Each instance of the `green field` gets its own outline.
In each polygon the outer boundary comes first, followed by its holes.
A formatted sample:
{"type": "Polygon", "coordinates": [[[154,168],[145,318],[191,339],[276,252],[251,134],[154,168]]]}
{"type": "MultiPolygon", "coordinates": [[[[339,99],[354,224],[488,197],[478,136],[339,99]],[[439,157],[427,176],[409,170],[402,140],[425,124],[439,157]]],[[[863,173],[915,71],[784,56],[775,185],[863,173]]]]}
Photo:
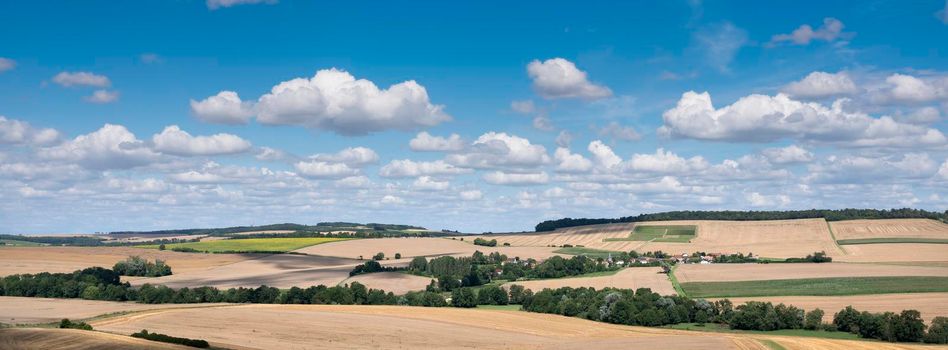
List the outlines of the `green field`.
{"type": "Polygon", "coordinates": [[[840,245],[848,245],[871,244],[900,243],[916,243],[939,244],[948,244],[948,239],[926,238],[868,238],[864,239],[846,239],[836,241],[840,245]]]}
{"type": "Polygon", "coordinates": [[[608,258],[609,254],[617,254],[620,252],[614,251],[604,250],[591,248],[579,247],[569,247],[555,250],[554,253],[573,255],[581,255],[586,256],[592,258],[601,258],[605,259],[608,258]]]}
{"type": "Polygon", "coordinates": [[[711,323],[707,323],[702,326],[694,323],[682,323],[665,326],[664,328],[668,328],[682,330],[699,331],[725,333],[752,334],[787,336],[812,337],[819,338],[857,340],[861,339],[856,334],[845,332],[836,332],[796,329],[789,329],[770,331],[734,330],[725,325],[711,323]]]}
{"type": "MultiPolygon", "coordinates": [[[[348,238],[335,238],[309,237],[307,238],[265,238],[243,239],[233,239],[209,241],[166,244],[166,249],[171,250],[175,248],[188,248],[203,252],[216,253],[264,252],[286,252],[309,246],[337,241],[348,240],[348,238]]],[[[159,245],[143,245],[137,247],[146,248],[157,249],[159,245]]]]}
{"type": "Polygon", "coordinates": [[[28,247],[37,246],[43,246],[46,244],[37,243],[33,242],[16,240],[0,239],[0,247],[8,247],[15,246],[13,247],[22,246],[28,247]]]}
{"type": "Polygon", "coordinates": [[[843,278],[821,278],[754,281],[718,282],[691,282],[681,283],[681,287],[689,297],[700,298],[746,297],[769,296],[832,296],[901,293],[948,292],[948,277],[845,277],[843,278]]]}
{"type": "Polygon", "coordinates": [[[636,226],[630,236],[625,238],[607,238],[602,241],[606,242],[623,241],[646,241],[661,242],[684,243],[688,243],[696,236],[696,226],[692,225],[659,225],[657,226],[636,226]]]}
{"type": "Polygon", "coordinates": [[[521,305],[478,305],[475,307],[479,309],[494,310],[518,311],[522,310],[521,309],[521,305]]]}

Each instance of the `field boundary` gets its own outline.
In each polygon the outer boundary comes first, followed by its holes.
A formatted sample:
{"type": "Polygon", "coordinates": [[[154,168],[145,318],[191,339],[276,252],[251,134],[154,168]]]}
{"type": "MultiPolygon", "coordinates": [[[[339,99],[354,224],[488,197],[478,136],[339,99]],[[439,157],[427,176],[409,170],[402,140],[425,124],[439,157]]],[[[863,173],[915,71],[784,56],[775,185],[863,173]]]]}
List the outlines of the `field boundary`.
{"type": "Polygon", "coordinates": [[[932,244],[948,244],[948,239],[930,238],[914,238],[906,237],[908,238],[892,237],[884,237],[880,238],[870,238],[848,239],[839,240],[836,242],[840,245],[850,245],[873,244],[907,244],[911,243],[932,244]]]}
{"type": "Polygon", "coordinates": [[[843,277],[823,278],[783,279],[752,281],[707,282],[685,282],[680,285],[691,297],[710,298],[794,296],[836,296],[913,293],[948,292],[948,277],[923,276],[892,276],[890,277],[843,277]]]}
{"type": "Polygon", "coordinates": [[[837,240],[831,226],[830,222],[824,219],[824,221],[831,236],[832,241],[833,241],[835,246],[844,254],[848,254],[848,253],[837,240]]]}

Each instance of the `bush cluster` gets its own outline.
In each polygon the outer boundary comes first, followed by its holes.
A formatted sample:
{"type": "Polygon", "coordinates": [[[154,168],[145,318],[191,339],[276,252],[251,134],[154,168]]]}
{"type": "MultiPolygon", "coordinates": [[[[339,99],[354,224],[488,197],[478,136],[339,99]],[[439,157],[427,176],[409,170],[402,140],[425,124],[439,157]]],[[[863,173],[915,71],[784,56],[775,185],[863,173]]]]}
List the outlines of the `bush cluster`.
{"type": "Polygon", "coordinates": [[[198,348],[209,348],[209,343],[205,340],[176,337],[158,333],[150,333],[146,330],[143,329],[141,332],[134,333],[130,336],[154,341],[176,344],[198,348]]]}
{"type": "Polygon", "coordinates": [[[171,267],[166,264],[161,259],[156,259],[154,263],[150,262],[146,259],[136,256],[131,256],[125,260],[118,262],[114,265],[112,270],[120,275],[129,276],[159,277],[163,276],[172,275],[171,267]]]}
{"type": "Polygon", "coordinates": [[[72,322],[67,318],[63,318],[59,324],[58,328],[65,329],[72,329],[89,330],[93,330],[93,327],[85,322],[72,322]]]}

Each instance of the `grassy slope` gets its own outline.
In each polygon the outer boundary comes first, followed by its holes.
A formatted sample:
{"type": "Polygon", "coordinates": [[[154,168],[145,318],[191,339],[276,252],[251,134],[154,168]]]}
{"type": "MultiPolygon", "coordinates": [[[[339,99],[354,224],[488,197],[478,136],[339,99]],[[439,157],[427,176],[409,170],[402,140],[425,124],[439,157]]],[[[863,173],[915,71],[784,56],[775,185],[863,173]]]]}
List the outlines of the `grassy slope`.
{"type": "MultiPolygon", "coordinates": [[[[270,238],[236,239],[195,242],[167,244],[166,249],[170,250],[174,248],[189,248],[201,251],[206,251],[214,253],[227,252],[245,252],[254,251],[287,252],[309,246],[314,245],[338,241],[347,240],[347,238],[334,238],[309,237],[305,238],[270,238]]],[[[159,245],[144,245],[138,247],[156,249],[159,245]]]]}
{"type": "Polygon", "coordinates": [[[696,226],[690,225],[650,225],[648,226],[636,226],[630,236],[625,238],[607,238],[603,240],[607,242],[618,241],[645,241],[662,242],[687,243],[696,236],[696,226]]]}
{"type": "Polygon", "coordinates": [[[861,340],[856,334],[845,332],[835,332],[795,329],[791,329],[771,331],[761,331],[739,330],[730,329],[725,325],[711,323],[707,323],[702,326],[692,323],[683,323],[673,325],[665,326],[665,328],[684,330],[727,333],[750,334],[771,335],[780,336],[790,336],[809,337],[835,339],[861,340]]]}
{"type": "Polygon", "coordinates": [[[826,278],[725,282],[683,282],[681,286],[689,297],[697,298],[720,297],[790,296],[831,296],[900,293],[939,292],[948,292],[948,277],[847,277],[843,278],[826,278]]]}
{"type": "Polygon", "coordinates": [[[31,247],[40,246],[44,246],[45,244],[38,243],[25,241],[16,240],[0,239],[0,247],[8,246],[24,246],[31,247]]]}
{"type": "Polygon", "coordinates": [[[948,244],[948,239],[926,238],[866,238],[862,239],[849,239],[839,240],[836,242],[840,245],[876,244],[897,243],[918,243],[941,244],[948,244]]]}
{"type": "Polygon", "coordinates": [[[611,254],[616,254],[620,252],[614,251],[604,250],[591,248],[579,247],[570,247],[568,248],[563,248],[555,250],[554,253],[574,255],[583,255],[592,258],[601,258],[605,259],[611,254]]]}

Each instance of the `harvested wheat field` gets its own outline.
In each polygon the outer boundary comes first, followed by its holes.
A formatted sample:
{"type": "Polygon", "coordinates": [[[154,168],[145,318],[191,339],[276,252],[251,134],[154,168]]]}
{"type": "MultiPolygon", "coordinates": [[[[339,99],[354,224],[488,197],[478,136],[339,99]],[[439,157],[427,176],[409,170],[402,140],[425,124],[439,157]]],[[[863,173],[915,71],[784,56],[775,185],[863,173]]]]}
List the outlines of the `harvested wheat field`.
{"type": "MultiPolygon", "coordinates": [[[[380,252],[393,259],[396,253],[400,253],[403,260],[409,260],[413,257],[420,256],[432,257],[445,255],[464,256],[469,256],[478,250],[485,253],[497,251],[505,254],[509,257],[533,258],[541,260],[557,254],[553,253],[554,248],[544,247],[491,247],[477,246],[465,241],[455,240],[444,238],[381,238],[379,239],[362,239],[329,243],[302,248],[295,251],[300,253],[356,259],[360,256],[367,259],[380,252]]],[[[464,237],[468,240],[472,240],[476,237],[464,237]]]]}
{"type": "Polygon", "coordinates": [[[878,238],[925,238],[948,239],[948,224],[943,223],[935,220],[925,219],[886,219],[884,220],[853,220],[830,222],[834,235],[838,240],[851,239],[878,238]]]}
{"type": "Polygon", "coordinates": [[[0,349],[11,350],[45,350],[49,349],[66,350],[83,350],[87,349],[108,350],[156,350],[177,349],[181,350],[194,348],[134,338],[128,336],[112,334],[101,332],[66,329],[8,328],[10,329],[0,329],[0,349]]]}
{"type": "Polygon", "coordinates": [[[660,250],[677,254],[699,251],[723,253],[753,253],[757,255],[776,258],[799,257],[818,251],[824,251],[833,256],[842,254],[829,232],[826,222],[822,219],[801,219],[800,220],[736,221],[690,220],[593,225],[560,229],[550,232],[496,235],[484,235],[484,239],[497,239],[499,243],[507,242],[515,246],[581,245],[586,247],[618,251],[636,250],[640,252],[660,250]],[[666,243],[642,241],[617,240],[629,237],[635,225],[648,226],[684,225],[697,227],[697,236],[689,243],[666,243]],[[613,241],[604,242],[605,238],[613,241]]]}
{"type": "MultiPolygon", "coordinates": [[[[335,285],[349,277],[348,273],[357,265],[364,262],[353,259],[291,254],[274,254],[198,271],[181,273],[155,278],[143,278],[131,280],[132,285],[149,284],[162,284],[172,288],[207,286],[220,288],[269,286],[278,288],[305,287],[322,284],[329,286],[335,285]]],[[[198,255],[231,255],[229,254],[194,254],[198,255]]]]}
{"type": "Polygon", "coordinates": [[[849,245],[845,245],[846,255],[834,256],[834,261],[865,262],[944,262],[948,261],[948,244],[900,243],[902,244],[871,244],[849,245]]]}
{"type": "Polygon", "coordinates": [[[832,322],[833,314],[850,305],[861,311],[880,312],[890,311],[897,313],[907,309],[919,310],[927,325],[936,316],[948,316],[948,293],[912,293],[910,294],[890,294],[843,296],[791,296],[767,297],[729,298],[735,305],[744,303],[748,301],[760,301],[786,304],[796,306],[808,311],[818,307],[825,312],[824,317],[824,322],[832,322]]]}
{"type": "Polygon", "coordinates": [[[397,272],[380,272],[376,273],[364,274],[351,277],[341,282],[345,284],[353,282],[358,282],[369,288],[377,289],[381,289],[387,292],[392,292],[398,295],[413,291],[424,291],[432,279],[432,278],[397,272]]]}
{"type": "Polygon", "coordinates": [[[145,328],[158,332],[208,340],[212,345],[240,349],[311,349],[334,348],[357,349],[410,349],[425,348],[464,349],[541,349],[648,348],[770,349],[760,339],[772,340],[791,349],[931,349],[919,345],[772,336],[694,332],[616,325],[554,315],[498,310],[380,306],[306,305],[241,305],[212,308],[150,311],[92,322],[95,329],[126,334],[145,328]],[[245,331],[232,333],[233,328],[245,331]]]}
{"type": "Polygon", "coordinates": [[[849,277],[915,276],[931,276],[948,277],[948,267],[938,266],[910,266],[871,264],[830,263],[759,264],[750,263],[748,264],[688,264],[680,265],[675,271],[675,275],[680,282],[714,282],[795,279],[814,278],[849,277]]]}
{"type": "Polygon", "coordinates": [[[160,259],[166,261],[176,274],[202,270],[255,258],[263,255],[243,254],[204,254],[186,253],[127,247],[20,247],[0,248],[0,276],[15,274],[46,272],[72,272],[76,270],[94,266],[110,268],[117,262],[134,255],[140,256],[149,260],[160,259]]]}
{"type": "Polygon", "coordinates": [[[20,297],[0,297],[0,323],[13,324],[33,324],[57,322],[64,318],[75,320],[86,319],[110,313],[156,309],[187,307],[198,307],[212,305],[226,305],[224,304],[142,304],[127,302],[98,301],[77,299],[63,299],[20,297]]]}
{"type": "Polygon", "coordinates": [[[537,292],[545,288],[554,289],[564,287],[592,287],[598,289],[608,287],[628,289],[649,288],[654,292],[664,295],[672,295],[676,294],[672,285],[665,274],[661,272],[661,268],[655,267],[637,267],[624,269],[613,275],[592,277],[580,277],[510,282],[506,284],[517,284],[537,292]]]}

